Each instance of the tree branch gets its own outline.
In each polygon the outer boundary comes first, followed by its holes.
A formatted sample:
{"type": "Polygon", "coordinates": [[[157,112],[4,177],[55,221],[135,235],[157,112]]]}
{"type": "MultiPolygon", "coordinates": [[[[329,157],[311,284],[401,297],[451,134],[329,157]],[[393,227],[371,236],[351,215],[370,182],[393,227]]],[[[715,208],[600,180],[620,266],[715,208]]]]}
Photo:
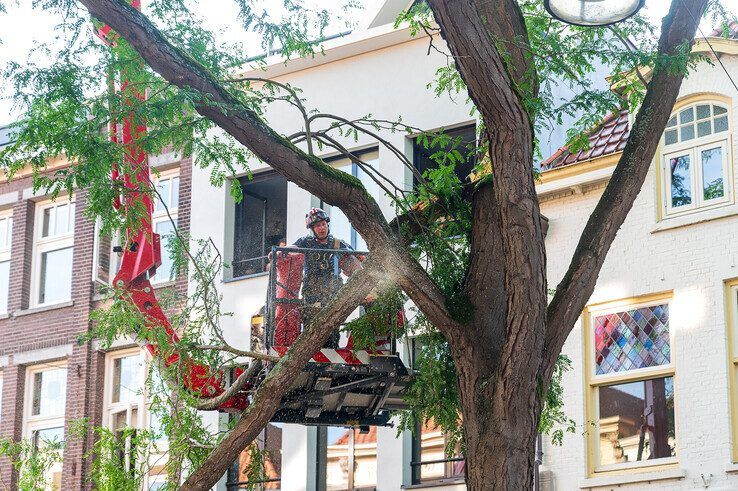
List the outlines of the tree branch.
{"type": "Polygon", "coordinates": [[[273,368],[255,392],[250,406],[243,412],[239,421],[234,428],[208,457],[202,465],[191,474],[181,489],[188,491],[206,491],[223,475],[242,449],[246,447],[261,431],[277,410],[283,396],[287,391],[296,377],[318,348],[323,345],[330,335],[365,298],[371,291],[383,275],[376,268],[376,263],[370,258],[364,263],[364,267],[355,273],[326,306],[315,317],[300,335],[287,352],[273,368]]]}
{"type": "MultiPolygon", "coordinates": [[[[623,223],[642,187],[660,139],[654,136],[662,134],[679,92],[684,75],[672,67],[656,66],[642,105],[637,114],[631,134],[610,180],[583,231],[567,272],[557,288],[547,311],[546,360],[543,366],[548,376],[560,351],[573,326],[594,290],[603,263],[617,232],[623,223]]],[[[660,57],[677,55],[681,47],[686,43],[692,46],[697,27],[708,0],[673,0],[668,16],[664,18],[658,51],[660,57]]]]}
{"type": "Polygon", "coordinates": [[[219,126],[290,181],[317,196],[327,203],[340,208],[367,243],[370,251],[383,251],[378,257],[382,267],[398,276],[398,282],[416,304],[445,335],[452,337],[460,327],[451,316],[445,306],[445,298],[426,272],[399,242],[390,228],[375,200],[369,195],[359,180],[327,165],[321,160],[302,151],[272,129],[234,95],[228,92],[203,66],[172,45],[145,16],[121,0],[80,0],[93,16],[108,24],[134,47],[150,67],[171,83],[183,89],[193,89],[202,94],[202,99],[196,103],[196,110],[219,126]]]}

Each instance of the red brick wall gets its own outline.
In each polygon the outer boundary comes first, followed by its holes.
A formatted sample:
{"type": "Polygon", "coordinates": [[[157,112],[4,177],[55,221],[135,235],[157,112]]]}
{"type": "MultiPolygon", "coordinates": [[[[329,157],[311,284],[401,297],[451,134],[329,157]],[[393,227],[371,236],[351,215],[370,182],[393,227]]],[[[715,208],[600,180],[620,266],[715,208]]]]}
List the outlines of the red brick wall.
{"type": "MultiPolygon", "coordinates": [[[[76,206],[73,263],[72,306],[21,315],[16,315],[28,309],[31,293],[31,273],[35,202],[31,200],[23,200],[23,190],[32,187],[30,176],[0,184],[0,196],[11,192],[18,193],[18,199],[13,205],[13,229],[10,272],[10,286],[7,318],[0,318],[0,357],[6,357],[8,365],[0,368],[3,379],[3,386],[0,422],[0,438],[21,439],[23,427],[23,406],[25,367],[13,360],[18,357],[28,357],[29,352],[49,348],[48,359],[34,359],[29,365],[66,357],[63,346],[73,345],[71,356],[67,358],[67,393],[66,410],[67,428],[70,420],[86,417],[94,424],[100,424],[102,420],[105,354],[93,348],[92,344],[78,345],[78,335],[90,329],[89,314],[99,303],[94,301],[94,284],[92,279],[94,243],[94,224],[84,216],[86,192],[82,189],[75,194],[76,206]]],[[[64,490],[90,489],[91,485],[85,478],[90,467],[82,456],[90,449],[93,442],[90,438],[80,441],[67,438],[63,468],[64,490]]],[[[180,167],[179,226],[183,232],[189,232],[191,176],[191,158],[177,163],[180,167]]],[[[0,460],[0,472],[5,483],[12,490],[17,489],[17,477],[6,460],[0,460]]],[[[173,288],[186,299],[187,278],[178,278],[173,288]]]]}

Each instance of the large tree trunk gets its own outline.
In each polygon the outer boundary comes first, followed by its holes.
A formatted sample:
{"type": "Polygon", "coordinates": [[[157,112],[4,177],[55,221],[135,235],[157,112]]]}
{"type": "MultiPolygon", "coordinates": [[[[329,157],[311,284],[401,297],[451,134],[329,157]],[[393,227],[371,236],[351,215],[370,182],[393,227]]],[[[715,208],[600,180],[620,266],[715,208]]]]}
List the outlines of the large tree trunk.
{"type": "Polygon", "coordinates": [[[520,490],[531,489],[532,485],[539,401],[535,400],[537,392],[535,388],[520,386],[520,376],[505,375],[495,368],[497,358],[489,346],[478,342],[455,342],[452,351],[457,371],[461,402],[465,445],[466,449],[466,484],[469,491],[508,490],[520,490]]]}

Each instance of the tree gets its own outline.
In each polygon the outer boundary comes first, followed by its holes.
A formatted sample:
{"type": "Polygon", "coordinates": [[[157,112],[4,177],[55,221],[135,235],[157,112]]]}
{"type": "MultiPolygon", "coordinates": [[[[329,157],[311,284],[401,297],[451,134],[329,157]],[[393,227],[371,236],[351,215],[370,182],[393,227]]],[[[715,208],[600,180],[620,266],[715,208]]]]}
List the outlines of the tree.
{"type": "MultiPolygon", "coordinates": [[[[438,90],[466,90],[483,120],[476,182],[464,184],[451,176],[460,150],[439,152],[440,171],[426,175],[419,191],[397,198],[401,215],[389,224],[359,181],[335,170],[315,156],[313,145],[341,146],[329,131],[370,131],[374,124],[406,129],[405,123],[379,120],[348,121],[332,116],[326,129],[311,131],[312,116],[303,111],[305,131],[291,139],[277,133],[262,119],[263,105],[278,98],[300,101],[294,89],[266,81],[233,79],[228,68],[244,61],[213,48],[213,41],[180,1],[154,1],[147,17],[121,0],[78,0],[94,18],[111,26],[122,38],[112,51],[105,50],[79,35],[84,18],[75,1],[46,2],[62,11],[75,34],[52,68],[11,66],[10,72],[27,113],[15,144],[1,154],[10,171],[31,162],[38,172],[38,185],[58,192],[83,187],[89,189],[90,214],[102,217],[108,231],[135,222],[135,211],[121,219],[107,208],[118,190],[105,177],[112,164],[121,161],[120,149],[107,143],[97,130],[120,101],[111,105],[100,93],[96,77],[111,66],[125,69],[152,94],[149,101],[132,104],[152,128],[145,145],[152,154],[167,145],[196,151],[202,165],[212,166],[214,183],[220,185],[250,153],[325,202],[341,208],[374,254],[365,268],[350,280],[336,299],[320,313],[283,358],[275,363],[253,394],[253,402],[233,428],[194,462],[182,489],[207,490],[264,427],[278,407],[287,384],[334,329],[382,279],[390,279],[415,303],[435,354],[426,359],[443,362],[455,385],[436,409],[414,400],[416,415],[438,417],[446,427],[458,426],[465,448],[469,490],[531,488],[535,438],[562,346],[591,294],[609,248],[641,188],[688,66],[694,62],[690,47],[708,0],[675,0],[663,22],[658,44],[649,49],[647,24],[638,18],[608,30],[569,29],[546,17],[538,1],[429,0],[405,14],[404,19],[426,33],[440,32],[450,51],[449,66],[440,68],[438,90]],[[566,274],[549,300],[543,223],[534,186],[535,127],[557,123],[556,112],[590,108],[577,131],[623,105],[638,109],[629,140],[598,205],[587,222],[566,274]],[[613,64],[617,92],[598,92],[583,87],[580,95],[562,105],[552,99],[549,84],[557,76],[574,83],[585,75],[597,58],[613,64]],[[41,173],[45,158],[63,153],[79,162],[67,173],[50,176],[41,173]],[[226,132],[226,137],[207,137],[214,124],[226,132]],[[85,65],[80,55],[96,51],[96,61],[85,65]],[[652,66],[651,80],[644,79],[637,67],[652,66]],[[625,40],[622,48],[612,47],[615,37],[625,40]],[[631,37],[642,40],[638,49],[632,49],[631,37]],[[431,259],[424,267],[418,258],[431,259]]],[[[188,252],[186,239],[181,246],[198,282],[200,304],[184,310],[183,325],[218,329],[217,294],[210,285],[219,268],[218,255],[188,252]]],[[[311,16],[291,0],[284,3],[298,14],[296,20],[276,26],[257,14],[249,2],[239,1],[247,25],[280,42],[287,53],[312,51],[299,26],[311,16]]],[[[101,317],[102,325],[136,325],[135,315],[120,305],[101,317]]],[[[223,364],[222,353],[236,354],[221,345],[221,353],[192,350],[214,367],[223,364]]],[[[429,146],[440,145],[436,138],[424,135],[429,146]]],[[[420,383],[439,383],[420,376],[420,383]]],[[[267,363],[274,361],[249,353],[267,363]]]]}

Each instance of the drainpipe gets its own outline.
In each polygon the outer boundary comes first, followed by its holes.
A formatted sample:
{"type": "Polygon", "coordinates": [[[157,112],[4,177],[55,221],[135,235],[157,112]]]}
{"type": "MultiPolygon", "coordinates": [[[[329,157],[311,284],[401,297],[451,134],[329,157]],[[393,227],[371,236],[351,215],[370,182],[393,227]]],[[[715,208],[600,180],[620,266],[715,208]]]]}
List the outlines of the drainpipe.
{"type": "Polygon", "coordinates": [[[538,433],[536,441],[536,448],[534,466],[534,491],[540,491],[540,466],[542,465],[543,453],[543,443],[542,434],[538,433]]]}

